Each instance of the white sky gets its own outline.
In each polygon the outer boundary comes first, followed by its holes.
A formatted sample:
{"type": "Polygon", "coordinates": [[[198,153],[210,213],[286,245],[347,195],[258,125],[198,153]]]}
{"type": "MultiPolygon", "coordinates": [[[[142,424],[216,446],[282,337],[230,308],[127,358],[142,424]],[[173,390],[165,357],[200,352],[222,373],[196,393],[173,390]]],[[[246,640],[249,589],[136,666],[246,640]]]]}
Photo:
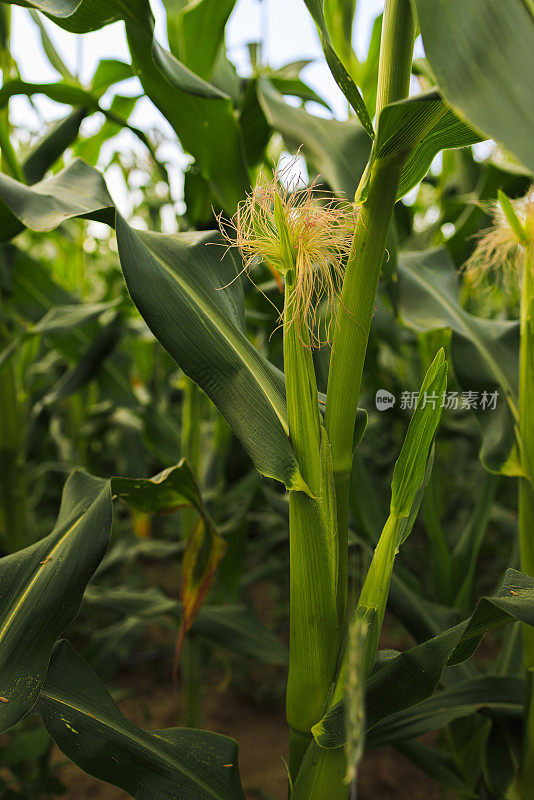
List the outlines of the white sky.
{"type": "MultiPolygon", "coordinates": [[[[315,26],[302,0],[238,0],[227,27],[226,36],[228,55],[244,76],[250,71],[247,43],[262,40],[264,61],[275,67],[299,59],[314,59],[302,72],[303,79],[328,101],[336,118],[346,118],[348,104],[334,81],[324,60],[315,26]]],[[[88,82],[99,60],[105,58],[129,59],[123,23],[117,23],[92,33],[79,36],[64,31],[43,17],[49,34],[56,48],[71,71],[80,75],[82,82],[88,82]]],[[[12,5],[12,52],[24,80],[31,82],[46,82],[60,79],[43,52],[38,30],[26,9],[12,5]]],[[[161,146],[157,154],[167,163],[171,178],[173,196],[179,200],[182,195],[182,170],[188,160],[176,145],[174,133],[159,112],[146,97],[137,104],[129,122],[145,130],[158,129],[168,137],[169,143],[161,146]]],[[[66,108],[40,95],[33,98],[34,109],[27,98],[17,97],[10,102],[11,122],[37,133],[43,129],[43,123],[65,116],[66,108]]],[[[354,30],[354,46],[359,55],[365,54],[374,18],[383,8],[384,0],[360,0],[354,30]]],[[[118,178],[119,170],[111,168],[106,174],[114,198],[123,213],[128,213],[127,189],[118,178]]],[[[167,44],[163,3],[159,0],[150,0],[156,20],[156,35],[161,44],[167,44]]],[[[121,151],[141,151],[142,147],[132,134],[125,130],[115,139],[113,147],[121,151]]],[[[103,97],[103,106],[108,104],[113,93],[130,94],[142,93],[138,80],[133,78],[113,87],[108,97],[103,97]]],[[[94,120],[85,120],[83,130],[89,133],[94,127],[94,120]]],[[[328,115],[325,109],[312,104],[313,113],[328,115]]]]}

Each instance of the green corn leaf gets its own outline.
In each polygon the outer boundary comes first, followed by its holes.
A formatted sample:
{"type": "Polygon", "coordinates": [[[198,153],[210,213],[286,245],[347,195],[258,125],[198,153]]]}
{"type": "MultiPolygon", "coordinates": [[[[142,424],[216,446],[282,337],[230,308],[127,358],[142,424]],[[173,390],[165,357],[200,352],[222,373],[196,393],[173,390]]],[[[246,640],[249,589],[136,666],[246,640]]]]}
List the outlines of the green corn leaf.
{"type": "Polygon", "coordinates": [[[203,800],[244,800],[237,763],[237,743],[226,737],[202,731],[176,728],[147,733],[131,723],[117,708],[105,686],[94,672],[65,641],[55,648],[45,684],[40,695],[37,709],[49,733],[64,753],[79,766],[93,776],[119,787],[138,800],[188,800],[193,797],[203,800]]]}
{"type": "Polygon", "coordinates": [[[42,94],[59,103],[75,106],[86,106],[94,111],[98,110],[98,98],[90,92],[79,85],[74,83],[69,83],[65,81],[45,84],[35,83],[27,83],[19,79],[6,81],[0,90],[0,107],[4,107],[13,96],[18,95],[31,96],[35,94],[42,94]]]}
{"type": "Polygon", "coordinates": [[[102,59],[98,64],[91,80],[91,91],[100,97],[103,94],[114,84],[130,78],[134,75],[130,64],[117,59],[102,59]]]}
{"type": "Polygon", "coordinates": [[[427,466],[428,456],[435,432],[441,416],[441,405],[446,385],[447,365],[444,359],[444,351],[440,350],[428,370],[421,388],[416,409],[411,420],[399,457],[395,465],[392,484],[391,512],[400,517],[408,517],[417,494],[423,484],[427,466]]]}
{"type": "Polygon", "coordinates": [[[202,78],[208,79],[212,73],[220,46],[223,39],[226,24],[237,0],[203,0],[193,3],[184,3],[180,0],[163,0],[167,13],[167,27],[170,47],[174,55],[188,68],[202,78]],[[209,26],[205,23],[209,19],[209,26]]]}
{"type": "Polygon", "coordinates": [[[80,159],[76,159],[58,173],[29,187],[4,175],[0,175],[0,240],[10,239],[26,227],[41,232],[53,230],[66,220],[80,216],[93,218],[113,224],[114,214],[113,203],[107,189],[102,175],[80,159]]]}
{"type": "Polygon", "coordinates": [[[374,132],[367,108],[359,90],[341,62],[332,45],[326,24],[323,6],[323,0],[305,0],[306,5],[318,29],[322,47],[326,60],[336,82],[356,113],[363,127],[370,138],[374,138],[374,132]]]}
{"type": "Polygon", "coordinates": [[[45,14],[54,22],[65,30],[75,33],[85,33],[97,30],[107,25],[122,19],[137,25],[147,24],[150,17],[150,7],[147,0],[92,0],[0,0],[3,2],[35,9],[45,14]]]}
{"type": "Polygon", "coordinates": [[[39,30],[40,36],[44,51],[50,63],[53,67],[65,80],[75,82],[75,76],[69,70],[61,58],[48,34],[47,30],[41,19],[40,15],[34,9],[30,9],[30,14],[34,22],[39,30]]]}
{"type": "Polygon", "coordinates": [[[193,233],[174,236],[135,232],[117,214],[117,238],[121,263],[131,297],[154,334],[182,368],[213,400],[241,440],[260,472],[283,482],[289,488],[300,488],[304,486],[288,436],[287,412],[283,377],[250,343],[245,335],[242,286],[237,276],[240,270],[231,251],[221,258],[220,237],[213,233],[193,233]]]}
{"type": "Polygon", "coordinates": [[[482,319],[469,314],[459,305],[457,272],[445,249],[435,249],[419,253],[402,253],[399,260],[399,312],[405,324],[417,331],[447,328],[452,329],[452,358],[456,374],[463,390],[493,393],[496,389],[500,394],[495,410],[478,408],[475,413],[483,435],[480,457],[489,471],[513,475],[522,474],[514,433],[514,422],[517,418],[517,396],[519,337],[519,323],[515,321],[482,319]]]}
{"type": "Polygon", "coordinates": [[[454,114],[437,90],[432,90],[391,104],[383,109],[380,115],[370,163],[359,191],[358,199],[363,202],[367,195],[371,164],[375,159],[396,160],[403,165],[396,199],[400,199],[426,175],[435,156],[443,149],[463,147],[481,141],[482,137],[454,114]]]}
{"type": "Polygon", "coordinates": [[[165,470],[154,477],[149,479],[114,477],[111,483],[113,495],[132,507],[145,513],[172,513],[181,508],[187,507],[194,508],[200,513],[205,514],[205,509],[195,476],[189,462],[184,458],[176,465],[165,470]]]}
{"type": "Polygon", "coordinates": [[[524,707],[525,685],[523,679],[495,676],[481,676],[461,681],[439,692],[427,701],[392,716],[377,725],[368,735],[367,744],[369,749],[381,747],[391,743],[420,736],[442,728],[455,720],[475,714],[486,709],[500,711],[520,717],[524,707]]]}
{"type": "Polygon", "coordinates": [[[0,580],[2,587],[0,607],[0,727],[3,732],[29,712],[36,700],[45,677],[51,652],[56,639],[76,616],[85,587],[101,560],[107,547],[111,524],[111,496],[109,482],[95,478],[77,470],[70,477],[65,486],[57,523],[49,536],[33,545],[0,560],[0,580]]]}
{"type": "MultiPolygon", "coordinates": [[[[510,568],[505,574],[494,595],[480,599],[472,615],[452,628],[392,658],[369,678],[366,685],[366,716],[368,733],[394,715],[410,714],[412,707],[430,697],[441,680],[444,668],[448,665],[460,664],[469,658],[478,647],[485,633],[517,620],[534,625],[534,579],[510,568]]],[[[345,739],[343,700],[333,706],[313,730],[317,743],[323,747],[332,748],[343,746],[345,739]]]]}
{"type": "Polygon", "coordinates": [[[415,0],[425,51],[440,88],[449,102],[460,114],[489,137],[494,138],[524,163],[530,170],[534,171],[534,140],[531,133],[534,127],[534,87],[531,80],[525,78],[534,72],[534,15],[531,3],[520,0],[502,0],[498,4],[488,0],[473,0],[467,5],[461,0],[438,2],[434,0],[415,0]]]}

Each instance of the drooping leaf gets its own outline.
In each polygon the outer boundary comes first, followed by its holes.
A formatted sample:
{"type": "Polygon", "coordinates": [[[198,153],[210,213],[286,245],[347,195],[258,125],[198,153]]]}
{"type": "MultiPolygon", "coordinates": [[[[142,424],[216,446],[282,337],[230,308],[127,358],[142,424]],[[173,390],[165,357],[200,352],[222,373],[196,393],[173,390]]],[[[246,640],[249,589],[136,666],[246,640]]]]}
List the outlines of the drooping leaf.
{"type": "MultiPolygon", "coordinates": [[[[387,728],[388,719],[412,714],[412,707],[421,708],[421,702],[432,695],[441,678],[445,666],[460,664],[473,654],[485,633],[517,620],[534,625],[534,579],[514,570],[508,569],[494,595],[480,599],[472,615],[452,628],[421,644],[391,659],[371,676],[367,683],[367,723],[369,732],[383,723],[387,728]]],[[[328,748],[344,746],[345,730],[343,712],[343,700],[333,706],[312,731],[319,745],[328,748]]],[[[439,706],[441,693],[435,703],[439,706]]]]}
{"type": "Polygon", "coordinates": [[[64,29],[74,33],[85,33],[96,30],[119,20],[124,19],[135,25],[147,24],[150,13],[149,0],[128,0],[128,4],[120,0],[1,0],[8,3],[36,9],[44,13],[57,24],[64,29]]]}
{"type": "Polygon", "coordinates": [[[497,676],[479,676],[456,683],[437,693],[430,699],[413,707],[385,719],[369,732],[367,741],[369,749],[380,747],[400,740],[411,739],[441,728],[457,719],[472,715],[484,709],[500,710],[519,716],[522,712],[524,703],[525,685],[522,679],[497,676]]]}
{"type": "Polygon", "coordinates": [[[156,513],[172,513],[181,508],[187,507],[194,508],[200,513],[204,513],[204,506],[192,468],[186,459],[182,459],[177,465],[167,469],[150,479],[116,477],[112,478],[112,489],[113,495],[132,507],[147,514],[156,513]]]}
{"type": "Polygon", "coordinates": [[[0,580],[2,587],[0,602],[0,724],[2,731],[10,727],[28,712],[35,702],[45,677],[50,655],[56,639],[76,616],[85,587],[105,553],[111,526],[111,498],[109,482],[95,478],[80,471],[75,471],[67,481],[57,522],[51,534],[33,545],[0,560],[0,580]]]}
{"type": "Polygon", "coordinates": [[[4,175],[0,175],[0,240],[5,240],[13,237],[25,227],[42,232],[52,230],[66,220],[79,216],[89,216],[113,224],[114,213],[113,204],[101,174],[79,159],[75,159],[58,173],[29,187],[4,175]]]}
{"type": "MultiPolygon", "coordinates": [[[[443,99],[437,90],[432,90],[388,105],[381,112],[371,158],[371,162],[379,158],[398,161],[402,167],[396,199],[400,199],[426,175],[435,156],[443,149],[463,147],[480,141],[482,137],[456,116],[443,99]]],[[[362,202],[367,197],[370,164],[366,174],[367,179],[360,188],[359,198],[362,202]]]]}
{"type": "Polygon", "coordinates": [[[119,787],[138,800],[188,800],[194,797],[200,800],[244,800],[237,763],[237,744],[226,737],[202,731],[176,728],[147,733],[132,723],[117,708],[105,686],[94,672],[65,641],[55,648],[45,684],[40,695],[37,709],[53,739],[68,757],[91,775],[119,787]]]}
{"type": "Polygon", "coordinates": [[[520,0],[504,0],[496,4],[489,0],[473,0],[467,5],[460,0],[437,2],[433,0],[415,0],[425,51],[440,88],[451,105],[472,124],[502,144],[523,162],[530,170],[534,172],[534,141],[531,132],[534,127],[534,85],[527,77],[534,71],[534,12],[531,3],[520,0]]]}
{"type": "Polygon", "coordinates": [[[131,297],[154,334],[186,373],[208,394],[231,425],[260,472],[283,482],[289,487],[303,486],[289,438],[283,377],[250,343],[244,334],[243,291],[237,275],[240,270],[231,252],[221,258],[218,235],[211,233],[190,233],[177,236],[135,232],[117,214],[117,237],[122,268],[131,297]]]}

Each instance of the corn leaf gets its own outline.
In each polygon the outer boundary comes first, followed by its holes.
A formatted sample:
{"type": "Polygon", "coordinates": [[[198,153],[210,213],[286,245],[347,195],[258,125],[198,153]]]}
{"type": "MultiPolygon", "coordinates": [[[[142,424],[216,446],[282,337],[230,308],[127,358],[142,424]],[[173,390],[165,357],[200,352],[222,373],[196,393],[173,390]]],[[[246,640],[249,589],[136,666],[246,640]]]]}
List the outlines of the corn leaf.
{"type": "Polygon", "coordinates": [[[113,224],[114,213],[112,201],[101,174],[79,159],[75,159],[58,173],[29,187],[12,179],[5,175],[0,174],[0,240],[10,239],[26,227],[41,232],[53,230],[66,220],[79,216],[97,219],[113,224]]]}
{"type": "Polygon", "coordinates": [[[3,732],[29,712],[36,700],[45,677],[51,652],[56,639],[76,616],[85,587],[101,560],[107,547],[111,524],[111,498],[109,482],[95,478],[80,471],[73,472],[65,486],[58,520],[51,534],[33,545],[0,560],[0,579],[2,587],[0,603],[0,727],[3,732]]]}
{"type": "MultiPolygon", "coordinates": [[[[494,595],[480,599],[472,615],[452,628],[390,659],[369,678],[366,685],[366,715],[369,746],[376,746],[374,736],[375,727],[379,736],[383,736],[390,719],[410,719],[413,707],[430,697],[440,681],[445,667],[461,663],[470,657],[479,645],[485,633],[517,620],[534,625],[534,579],[514,570],[508,569],[494,595]]],[[[326,748],[342,747],[345,742],[344,701],[334,705],[313,730],[317,743],[326,748]]],[[[431,702],[431,709],[438,705],[444,693],[439,693],[431,702]]],[[[442,727],[446,722],[436,724],[429,722],[436,727],[442,727]]],[[[421,719],[427,719],[425,711],[421,719]]]]}
{"type": "MultiPolygon", "coordinates": [[[[214,606],[207,604],[202,607],[192,627],[192,633],[201,637],[210,643],[262,663],[271,664],[287,664],[288,658],[287,650],[277,637],[264,625],[253,610],[243,605],[233,604],[214,606]]],[[[155,587],[136,591],[125,586],[113,587],[96,585],[92,583],[85,592],[83,602],[87,608],[102,607],[124,616],[131,616],[140,619],[151,619],[167,615],[177,618],[181,615],[180,605],[175,599],[168,597],[155,587]]]]}
{"type": "Polygon", "coordinates": [[[186,373],[208,394],[231,425],[260,472],[283,482],[289,488],[302,488],[303,484],[289,439],[283,376],[266,361],[246,338],[245,331],[242,287],[237,276],[240,270],[231,251],[221,258],[218,235],[212,232],[170,235],[135,232],[117,214],[117,238],[121,263],[131,297],[154,334],[186,373]]]}
{"type": "Polygon", "coordinates": [[[353,108],[366,132],[371,139],[374,137],[374,132],[369,114],[362,96],[359,90],[341,62],[332,45],[326,24],[323,5],[323,0],[305,0],[306,5],[317,27],[324,54],[329,67],[336,82],[353,108]]]}
{"type": "Polygon", "coordinates": [[[486,709],[505,712],[519,717],[523,710],[525,690],[525,683],[522,679],[496,676],[481,676],[461,681],[439,692],[425,702],[393,715],[376,726],[368,735],[368,749],[377,748],[400,740],[411,739],[442,728],[455,720],[475,714],[486,709]]]}
{"type": "Polygon", "coordinates": [[[50,734],[64,753],[79,766],[93,776],[119,787],[138,800],[188,800],[193,797],[203,800],[244,800],[237,763],[237,743],[226,737],[201,731],[176,728],[148,733],[131,723],[117,708],[105,686],[89,666],[65,641],[55,648],[45,685],[40,694],[37,710],[50,734]]]}
{"type": "Polygon", "coordinates": [[[206,509],[193,472],[188,462],[184,458],[179,464],[168,469],[151,479],[112,478],[111,485],[113,494],[143,513],[171,513],[179,508],[187,507],[195,509],[199,515],[191,530],[184,550],[181,569],[182,575],[181,595],[182,605],[182,617],[175,659],[179,658],[185,636],[192,626],[200,610],[214,579],[218,567],[226,549],[226,543],[216,529],[206,509]]]}
{"type": "Polygon", "coordinates": [[[211,75],[224,34],[225,25],[235,5],[236,0],[203,0],[193,3],[184,3],[180,0],[163,0],[167,13],[167,26],[169,42],[173,54],[187,67],[202,78],[208,79],[211,75]],[[209,19],[209,26],[205,23],[209,19]]]}
{"type": "Polygon", "coordinates": [[[360,201],[366,200],[371,163],[377,158],[397,160],[403,165],[397,194],[397,200],[401,198],[417,184],[427,173],[435,156],[443,149],[463,147],[481,141],[481,136],[455,115],[437,90],[433,90],[390,104],[383,109],[380,116],[369,167],[359,193],[360,201]]]}
{"type": "Polygon", "coordinates": [[[467,5],[461,0],[438,2],[434,0],[415,0],[425,51],[440,88],[451,105],[473,125],[502,144],[534,172],[534,89],[533,82],[524,78],[534,72],[534,16],[531,3],[520,0],[501,0],[498,4],[488,0],[473,0],[467,5]]]}

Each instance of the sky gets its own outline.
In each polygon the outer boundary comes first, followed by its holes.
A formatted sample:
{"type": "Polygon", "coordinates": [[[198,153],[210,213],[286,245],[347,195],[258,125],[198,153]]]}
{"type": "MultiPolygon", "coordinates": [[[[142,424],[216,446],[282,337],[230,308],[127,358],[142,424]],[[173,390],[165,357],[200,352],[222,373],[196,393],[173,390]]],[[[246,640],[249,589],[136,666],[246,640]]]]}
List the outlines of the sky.
{"type": "MultiPolygon", "coordinates": [[[[329,103],[335,117],[342,119],[347,116],[347,103],[332,77],[324,60],[315,26],[302,0],[238,0],[227,26],[226,35],[228,55],[243,76],[250,72],[247,44],[252,41],[261,41],[265,60],[273,68],[298,59],[312,59],[301,75],[329,103]]],[[[50,37],[69,69],[80,77],[82,83],[89,81],[99,60],[103,58],[115,58],[130,61],[123,24],[119,22],[84,36],[74,35],[62,30],[47,19],[42,17],[50,37]]],[[[12,52],[24,80],[31,82],[46,82],[60,79],[43,52],[38,30],[27,9],[12,5],[12,52]]],[[[171,177],[172,193],[179,205],[182,192],[182,173],[189,160],[176,146],[174,133],[164,118],[146,97],[137,104],[129,122],[145,130],[157,129],[169,140],[160,147],[158,154],[168,165],[171,177]]],[[[35,111],[25,97],[14,98],[10,105],[11,122],[39,134],[46,122],[65,116],[66,108],[40,95],[34,98],[35,111]]],[[[360,0],[354,28],[354,48],[362,56],[366,51],[374,18],[383,8],[384,0],[360,0]]],[[[122,213],[128,213],[128,191],[119,178],[118,166],[115,172],[111,169],[106,174],[110,190],[122,213]]],[[[161,44],[166,45],[165,17],[162,0],[150,0],[156,20],[156,35],[161,44]]],[[[123,151],[139,151],[141,144],[127,131],[123,131],[112,145],[123,151]]],[[[142,92],[138,80],[133,78],[113,88],[123,94],[137,94],[142,92]]],[[[94,129],[95,120],[87,119],[81,132],[89,133],[94,129]]],[[[323,108],[313,104],[312,113],[329,115],[323,108]]],[[[112,92],[103,98],[104,107],[110,100],[112,92]]]]}

